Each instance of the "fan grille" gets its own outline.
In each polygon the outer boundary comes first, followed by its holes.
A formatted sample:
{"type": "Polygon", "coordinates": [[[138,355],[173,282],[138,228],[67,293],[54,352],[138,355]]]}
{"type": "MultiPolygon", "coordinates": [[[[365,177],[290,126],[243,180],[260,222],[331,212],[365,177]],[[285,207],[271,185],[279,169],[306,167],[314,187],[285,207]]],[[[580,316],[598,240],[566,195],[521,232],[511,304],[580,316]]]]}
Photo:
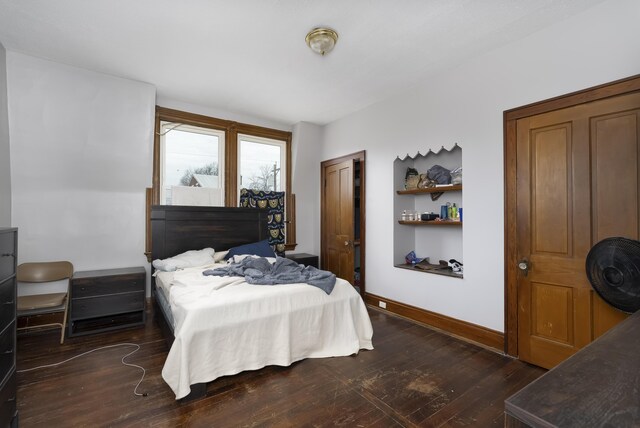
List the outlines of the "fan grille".
{"type": "Polygon", "coordinates": [[[640,241],[619,237],[605,239],[597,243],[589,252],[586,259],[586,270],[587,276],[593,288],[603,300],[620,310],[629,313],[634,312],[640,308],[640,241]]]}

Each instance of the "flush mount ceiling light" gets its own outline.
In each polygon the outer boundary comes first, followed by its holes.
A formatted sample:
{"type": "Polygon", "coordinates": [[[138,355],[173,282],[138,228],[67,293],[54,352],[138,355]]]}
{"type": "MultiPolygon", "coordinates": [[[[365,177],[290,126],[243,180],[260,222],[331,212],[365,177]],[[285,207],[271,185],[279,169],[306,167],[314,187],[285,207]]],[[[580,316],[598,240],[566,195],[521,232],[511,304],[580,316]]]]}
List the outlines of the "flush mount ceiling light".
{"type": "Polygon", "coordinates": [[[315,28],[308,33],[305,39],[307,44],[311,50],[321,55],[324,55],[333,49],[338,39],[338,35],[333,29],[319,27],[321,28],[315,28]]]}

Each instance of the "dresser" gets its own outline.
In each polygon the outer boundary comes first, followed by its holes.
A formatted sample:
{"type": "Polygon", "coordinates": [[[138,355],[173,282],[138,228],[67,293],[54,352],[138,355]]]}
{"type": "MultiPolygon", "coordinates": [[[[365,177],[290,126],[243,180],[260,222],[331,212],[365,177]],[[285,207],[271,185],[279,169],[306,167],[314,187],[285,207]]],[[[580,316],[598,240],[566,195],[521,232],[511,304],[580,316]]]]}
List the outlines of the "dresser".
{"type": "Polygon", "coordinates": [[[17,382],[16,377],[16,273],[17,247],[17,228],[0,228],[0,355],[0,427],[18,427],[18,417],[16,401],[17,382]]]}
{"type": "Polygon", "coordinates": [[[640,352],[640,312],[639,310],[588,345],[509,398],[505,402],[505,427],[567,428],[598,427],[640,427],[640,364],[637,359],[640,352]]]}
{"type": "Polygon", "coordinates": [[[146,273],[144,267],[124,268],[75,272],[71,280],[68,332],[69,337],[101,332],[130,327],[144,325],[145,321],[145,295],[146,273]]]}
{"type": "Polygon", "coordinates": [[[318,261],[318,256],[306,253],[294,253],[290,254],[286,254],[284,258],[290,259],[306,266],[312,266],[316,268],[320,267],[319,266],[318,261]]]}

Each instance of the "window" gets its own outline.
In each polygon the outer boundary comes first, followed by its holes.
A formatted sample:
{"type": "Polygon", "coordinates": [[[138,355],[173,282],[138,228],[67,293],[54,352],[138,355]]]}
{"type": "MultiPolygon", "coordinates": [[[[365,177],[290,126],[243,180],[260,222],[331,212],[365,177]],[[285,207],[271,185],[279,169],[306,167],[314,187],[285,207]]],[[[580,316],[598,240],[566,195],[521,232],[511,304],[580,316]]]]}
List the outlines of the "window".
{"type": "Polygon", "coordinates": [[[271,139],[239,134],[238,137],[238,178],[239,188],[244,188],[277,191],[282,191],[286,190],[286,180],[282,181],[282,177],[286,177],[286,142],[271,139]]]}
{"type": "Polygon", "coordinates": [[[237,206],[241,187],[285,191],[286,249],[295,249],[295,199],[291,192],[291,132],[268,128],[210,117],[156,106],[153,170],[153,187],[149,190],[148,205],[184,205],[237,206]]]}
{"type": "Polygon", "coordinates": [[[225,132],[216,130],[176,123],[163,121],[160,126],[161,170],[160,202],[164,205],[188,205],[225,206],[224,191],[224,162],[225,132]]]}

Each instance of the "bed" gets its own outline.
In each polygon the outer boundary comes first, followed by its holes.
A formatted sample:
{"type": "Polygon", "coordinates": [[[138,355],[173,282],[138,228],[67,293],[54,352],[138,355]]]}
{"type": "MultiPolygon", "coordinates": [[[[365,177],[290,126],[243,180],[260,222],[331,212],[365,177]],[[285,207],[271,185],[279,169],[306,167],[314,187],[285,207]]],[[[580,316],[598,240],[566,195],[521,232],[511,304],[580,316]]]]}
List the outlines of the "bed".
{"type": "MultiPolygon", "coordinates": [[[[345,356],[356,354],[362,349],[373,349],[371,324],[363,301],[350,283],[338,278],[330,295],[318,288],[302,283],[271,286],[250,285],[241,277],[209,277],[202,274],[204,270],[224,266],[210,262],[203,266],[190,267],[173,272],[154,272],[152,279],[152,296],[155,317],[162,328],[170,348],[162,373],[164,379],[174,392],[177,399],[190,400],[206,394],[206,384],[218,378],[271,365],[286,366],[303,359],[345,356]]],[[[151,211],[153,259],[165,259],[187,251],[210,247],[217,252],[245,244],[261,241],[268,237],[266,212],[259,209],[212,207],[153,206],[151,211]]]]}

